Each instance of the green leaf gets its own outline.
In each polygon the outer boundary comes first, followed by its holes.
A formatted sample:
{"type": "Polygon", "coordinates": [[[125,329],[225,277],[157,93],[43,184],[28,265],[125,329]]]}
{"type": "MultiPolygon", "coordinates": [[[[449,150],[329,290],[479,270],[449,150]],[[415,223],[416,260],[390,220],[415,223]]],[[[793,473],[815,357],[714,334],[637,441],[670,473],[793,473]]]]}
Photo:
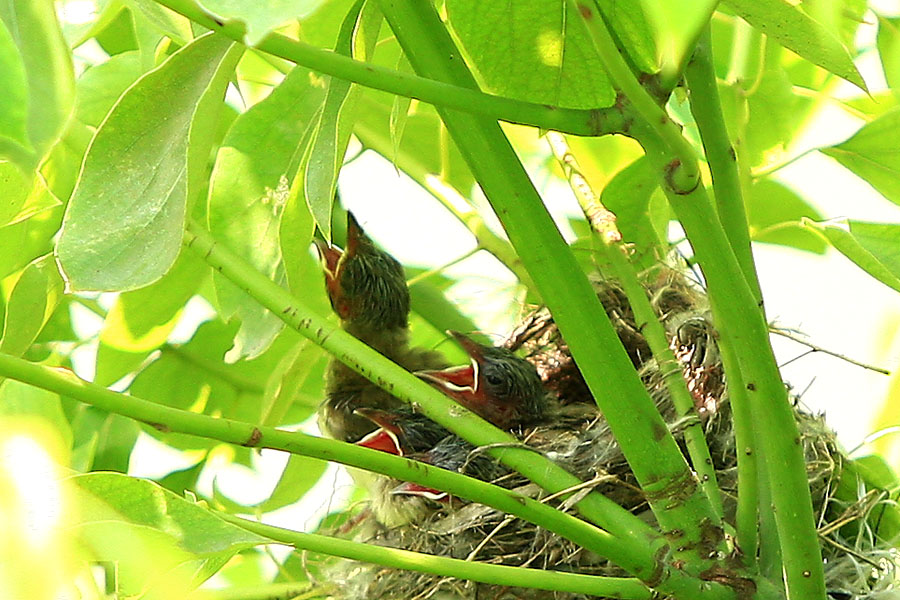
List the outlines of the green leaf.
{"type": "Polygon", "coordinates": [[[828,247],[821,237],[802,227],[800,221],[804,218],[821,221],[824,217],[812,206],[791,189],[774,180],[766,178],[755,182],[746,193],[745,200],[751,237],[753,241],[789,246],[822,255],[828,247]]]}
{"type": "MultiPolygon", "coordinates": [[[[649,161],[642,157],[615,175],[603,189],[600,200],[605,207],[616,215],[616,223],[625,243],[634,244],[634,257],[642,267],[648,267],[657,262],[660,251],[666,244],[666,240],[660,238],[658,231],[659,226],[654,224],[655,216],[650,210],[650,200],[658,185],[658,178],[649,161]]],[[[668,223],[668,213],[663,213],[664,221],[668,223]]]]}
{"type": "MultiPolygon", "coordinates": [[[[655,32],[656,45],[659,50],[663,70],[675,72],[681,67],[687,53],[691,52],[700,32],[709,20],[718,2],[717,0],[697,0],[690,2],[661,2],[657,0],[641,0],[640,4],[643,8],[655,32]]],[[[613,11],[634,12],[638,7],[625,5],[616,7],[613,11]]]]}
{"type": "Polygon", "coordinates": [[[891,19],[878,15],[877,46],[881,61],[881,65],[887,82],[892,91],[896,92],[900,87],[900,31],[898,27],[900,19],[891,19]]]}
{"type": "Polygon", "coordinates": [[[322,5],[327,3],[327,0],[264,0],[251,3],[247,3],[241,0],[199,0],[194,3],[206,12],[216,16],[220,21],[229,20],[236,20],[246,24],[245,44],[253,47],[268,33],[280,25],[295,19],[302,20],[314,12],[322,5]]]}
{"type": "Polygon", "coordinates": [[[316,483],[324,473],[328,463],[322,460],[291,454],[284,470],[271,495],[256,507],[262,512],[270,512],[293,504],[302,498],[316,483]]]}
{"type": "Polygon", "coordinates": [[[449,23],[486,90],[498,94],[535,102],[573,108],[595,108],[613,105],[615,95],[604,68],[581,19],[576,15],[569,15],[567,2],[549,3],[543,0],[520,0],[512,4],[505,2],[483,2],[479,0],[447,0],[446,7],[449,23]]]}
{"type": "MultiPolygon", "coordinates": [[[[279,224],[289,192],[288,183],[292,174],[292,160],[303,133],[321,103],[323,90],[313,84],[308,70],[296,66],[267,98],[238,117],[218,152],[213,172],[209,198],[208,216],[210,230],[216,238],[253,264],[255,268],[273,280],[283,284],[285,276],[279,246],[279,224]]],[[[256,356],[263,352],[283,327],[283,322],[224,277],[214,274],[217,303],[223,320],[238,316],[241,323],[231,358],[256,356]]]]}
{"type": "Polygon", "coordinates": [[[66,448],[71,448],[73,436],[71,427],[62,409],[59,395],[42,389],[13,380],[4,380],[0,386],[0,418],[17,415],[22,416],[30,416],[42,419],[52,426],[62,439],[66,448]]]}
{"type": "Polygon", "coordinates": [[[39,257],[51,252],[53,247],[53,237],[59,228],[64,208],[60,205],[56,205],[41,212],[25,220],[0,228],[0,277],[4,277],[23,268],[29,263],[39,257]]]}
{"type": "Polygon", "coordinates": [[[86,156],[80,180],[69,203],[57,251],[68,285],[75,290],[130,290],[149,284],[163,276],[173,264],[181,247],[187,198],[188,142],[195,110],[205,93],[221,96],[240,51],[231,43],[211,33],[180,49],[158,68],[146,74],[120,98],[98,131],[86,156]]]}
{"type": "Polygon", "coordinates": [[[25,221],[31,217],[50,208],[61,205],[59,201],[47,188],[42,177],[35,175],[29,179],[12,163],[0,162],[0,227],[25,221]]]}
{"type": "Polygon", "coordinates": [[[0,340],[0,352],[20,357],[28,349],[52,314],[60,300],[63,290],[63,283],[52,256],[48,255],[34,261],[26,267],[13,288],[7,303],[3,334],[0,340]]]}
{"type": "Polygon", "coordinates": [[[29,150],[30,146],[27,130],[28,83],[24,65],[15,41],[4,23],[0,23],[0,89],[5,90],[0,96],[0,138],[4,139],[3,144],[15,144],[29,150]]]}
{"type": "Polygon", "coordinates": [[[900,138],[897,133],[900,122],[900,111],[894,111],[884,115],[865,125],[847,141],[832,147],[820,150],[825,154],[833,158],[867,182],[886,198],[896,204],[900,204],[900,138]]]}
{"type": "Polygon", "coordinates": [[[725,3],[750,24],[785,47],[811,62],[866,90],[866,85],[856,68],[850,55],[839,39],[826,28],[805,14],[792,4],[783,0],[725,0],[725,3]]]}
{"type": "Polygon", "coordinates": [[[94,381],[101,385],[110,385],[135,369],[155,350],[164,344],[177,323],[186,303],[196,292],[210,269],[194,253],[182,252],[172,269],[157,282],[141,289],[121,294],[107,314],[100,336],[94,381]]]}
{"type": "Polygon", "coordinates": [[[91,473],[72,477],[77,519],[72,531],[84,545],[91,550],[95,560],[115,560],[120,586],[118,592],[126,596],[137,595],[144,597],[179,597],[200,583],[232,556],[243,550],[270,541],[221,520],[206,508],[178,497],[153,482],[111,473],[91,473]]]}
{"type": "Polygon", "coordinates": [[[874,278],[895,290],[900,291],[900,225],[843,220],[817,223],[804,218],[803,225],[823,235],[830,244],[874,278]]]}
{"type": "MultiPolygon", "coordinates": [[[[311,144],[307,147],[302,164],[304,196],[318,227],[327,241],[331,241],[331,228],[332,206],[337,183],[337,176],[342,164],[351,133],[359,91],[358,87],[345,80],[329,77],[325,98],[315,127],[311,144]]],[[[367,61],[372,55],[383,17],[375,4],[359,0],[347,15],[341,28],[335,49],[336,53],[367,61]]]]}
{"type": "MultiPolygon", "coordinates": [[[[53,2],[49,0],[10,0],[0,4],[0,20],[5,26],[5,30],[0,36],[0,65],[1,81],[9,81],[12,87],[0,86],[4,96],[9,92],[13,99],[22,99],[21,65],[27,79],[27,97],[19,107],[26,107],[28,145],[23,146],[0,137],[0,155],[10,156],[25,170],[33,169],[59,137],[71,115],[75,94],[74,76],[71,55],[58,25],[53,2]],[[18,48],[19,60],[11,56],[10,41],[18,48]]],[[[12,116],[13,140],[20,135],[21,113],[12,116]]],[[[9,118],[0,103],[0,123],[9,118]]],[[[0,126],[6,137],[5,127],[0,126]]]]}
{"type": "Polygon", "coordinates": [[[262,421],[264,425],[277,426],[285,423],[284,419],[290,408],[296,403],[305,404],[309,414],[316,410],[319,398],[324,397],[324,382],[320,379],[312,381],[311,377],[318,374],[316,368],[328,360],[328,355],[316,345],[305,339],[284,355],[270,375],[263,398],[262,407],[262,421]],[[318,400],[313,404],[302,401],[302,391],[311,385],[316,388],[312,395],[318,400]]]}
{"type": "Polygon", "coordinates": [[[189,43],[193,38],[190,20],[183,16],[151,0],[125,0],[125,4],[129,6],[134,13],[140,13],[153,28],[181,45],[189,43]]]}
{"type": "Polygon", "coordinates": [[[89,68],[77,79],[77,94],[76,117],[82,123],[95,127],[99,126],[119,98],[142,74],[140,55],[136,50],[113,55],[107,61],[89,68]]]}

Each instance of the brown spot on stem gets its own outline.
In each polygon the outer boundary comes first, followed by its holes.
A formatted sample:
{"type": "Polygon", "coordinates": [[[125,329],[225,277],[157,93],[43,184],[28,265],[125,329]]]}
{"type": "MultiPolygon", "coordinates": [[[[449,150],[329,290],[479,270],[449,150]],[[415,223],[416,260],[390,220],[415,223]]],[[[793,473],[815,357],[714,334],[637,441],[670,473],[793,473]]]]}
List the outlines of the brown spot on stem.
{"type": "Polygon", "coordinates": [[[262,438],[262,433],[258,427],[254,427],[248,440],[241,445],[248,447],[255,447],[259,443],[262,438]]]}

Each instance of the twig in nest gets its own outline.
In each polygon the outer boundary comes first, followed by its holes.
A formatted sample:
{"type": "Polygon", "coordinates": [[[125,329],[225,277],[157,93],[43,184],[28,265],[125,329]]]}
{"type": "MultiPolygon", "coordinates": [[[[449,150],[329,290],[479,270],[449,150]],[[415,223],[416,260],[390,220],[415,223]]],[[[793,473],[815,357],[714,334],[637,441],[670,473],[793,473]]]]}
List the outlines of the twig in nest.
{"type": "Polygon", "coordinates": [[[780,329],[773,327],[769,327],[770,332],[798,343],[810,348],[810,351],[785,363],[786,364],[803,356],[817,352],[821,352],[828,355],[836,357],[849,363],[863,368],[869,370],[886,375],[890,375],[890,371],[886,369],[861,362],[839,353],[819,346],[803,339],[788,330],[780,329]]]}

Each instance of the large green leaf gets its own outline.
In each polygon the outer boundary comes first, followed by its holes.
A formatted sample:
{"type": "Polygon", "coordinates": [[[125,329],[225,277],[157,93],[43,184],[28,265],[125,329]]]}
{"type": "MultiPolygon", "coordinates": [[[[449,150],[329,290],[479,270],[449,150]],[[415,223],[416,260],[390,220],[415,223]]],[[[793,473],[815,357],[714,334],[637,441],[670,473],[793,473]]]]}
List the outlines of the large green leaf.
{"type": "Polygon", "coordinates": [[[4,26],[0,36],[0,77],[2,96],[10,95],[0,102],[0,155],[9,156],[27,170],[35,168],[49,148],[57,141],[71,114],[75,95],[74,76],[71,55],[59,27],[52,0],[9,0],[0,4],[0,20],[4,26]],[[28,144],[20,144],[22,119],[21,109],[27,108],[26,127],[28,144]],[[22,66],[28,84],[25,91],[22,87],[22,66]],[[13,56],[12,42],[18,50],[19,57],[13,56]],[[2,125],[12,125],[9,133],[2,125]]]}
{"type": "Polygon", "coordinates": [[[725,3],[750,24],[785,47],[800,55],[807,60],[831,72],[864,89],[866,85],[854,64],[851,56],[838,38],[825,27],[808,16],[794,5],[784,0],[725,0],[725,3]]]}
{"type": "MultiPolygon", "coordinates": [[[[656,45],[658,49],[663,69],[669,72],[676,72],[681,66],[687,53],[691,52],[701,30],[707,24],[719,0],[695,0],[691,2],[670,2],[655,0],[641,0],[640,4],[643,8],[655,32],[656,45]]],[[[616,6],[615,12],[634,12],[638,8],[633,5],[616,6]]]]}
{"type": "Polygon", "coordinates": [[[80,180],[69,204],[57,250],[69,287],[78,290],[130,290],[149,284],[163,276],[173,264],[181,247],[188,190],[188,142],[196,109],[205,93],[221,98],[240,51],[231,43],[211,33],[180,49],[158,68],[146,74],[120,98],[96,134],[86,156],[80,180]]]}
{"type": "Polygon", "coordinates": [[[48,255],[29,263],[17,281],[7,301],[6,312],[2,337],[0,341],[0,352],[20,357],[27,350],[51,316],[60,300],[63,290],[63,283],[52,256],[48,255]]]}
{"type": "MultiPolygon", "coordinates": [[[[574,108],[590,108],[610,106],[614,102],[615,94],[580,16],[568,14],[568,2],[556,0],[520,0],[516,2],[484,2],[480,0],[447,0],[446,6],[449,23],[487,91],[535,102],[574,108]]],[[[625,6],[619,4],[615,10],[630,13],[638,9],[637,5],[625,6]]]]}
{"type": "Polygon", "coordinates": [[[199,0],[194,3],[207,12],[217,16],[220,21],[229,20],[237,20],[246,24],[245,42],[250,46],[254,46],[268,33],[280,25],[295,19],[303,19],[317,10],[321,5],[326,4],[328,0],[261,0],[250,3],[239,0],[199,0]]]}
{"type": "Polygon", "coordinates": [[[801,226],[801,218],[820,220],[824,218],[818,211],[795,192],[779,182],[767,178],[755,182],[746,193],[745,201],[751,238],[754,241],[794,247],[803,250],[820,254],[825,252],[827,245],[821,238],[801,226]]]}
{"type": "MultiPolygon", "coordinates": [[[[331,239],[332,204],[337,184],[337,179],[351,134],[359,92],[359,88],[348,81],[329,77],[324,101],[317,120],[311,141],[304,154],[302,166],[303,188],[304,196],[317,225],[327,240],[331,239]]],[[[382,15],[375,4],[360,0],[347,15],[340,31],[335,49],[336,53],[364,60],[371,58],[382,20],[382,15]]]]}
{"type": "Polygon", "coordinates": [[[843,220],[818,223],[804,219],[803,225],[823,235],[829,243],[877,280],[900,292],[900,225],[843,220]]]}
{"type": "Polygon", "coordinates": [[[900,127],[900,109],[886,114],[865,125],[848,140],[840,144],[822,150],[823,153],[835,159],[871,185],[886,198],[896,204],[900,204],[900,138],[897,134],[900,127]]]}
{"type": "Polygon", "coordinates": [[[204,507],[181,498],[152,482],[111,473],[90,473],[70,478],[78,517],[71,531],[92,553],[95,560],[114,561],[117,567],[119,593],[126,596],[139,595],[143,597],[179,597],[206,579],[231,557],[244,549],[270,541],[221,520],[204,507]]]}
{"type": "MultiPolygon", "coordinates": [[[[279,246],[279,225],[285,202],[288,198],[293,158],[304,131],[321,103],[323,88],[314,85],[308,70],[296,66],[267,98],[238,117],[229,131],[216,159],[209,196],[208,217],[210,229],[215,237],[253,264],[255,268],[277,282],[283,283],[285,278],[279,246]]],[[[283,322],[225,278],[216,274],[214,278],[219,312],[225,320],[237,315],[242,325],[236,337],[234,350],[230,358],[253,357],[264,351],[283,327],[283,322]]]]}
{"type": "Polygon", "coordinates": [[[881,64],[887,83],[895,94],[900,88],[900,31],[898,27],[900,19],[892,19],[879,16],[878,21],[877,46],[881,60],[881,64]]]}

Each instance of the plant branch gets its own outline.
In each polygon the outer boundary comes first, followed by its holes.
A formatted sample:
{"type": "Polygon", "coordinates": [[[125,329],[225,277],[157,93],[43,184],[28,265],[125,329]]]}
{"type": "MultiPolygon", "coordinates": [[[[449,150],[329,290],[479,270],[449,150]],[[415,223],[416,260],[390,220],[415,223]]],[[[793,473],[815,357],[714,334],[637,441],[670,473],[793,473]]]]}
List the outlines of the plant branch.
{"type": "MultiPolygon", "coordinates": [[[[257,50],[276,56],[319,72],[376,89],[438,105],[477,113],[508,122],[561,131],[578,135],[593,136],[609,133],[621,133],[625,127],[621,113],[613,108],[577,109],[552,106],[493,95],[405,73],[357,60],[294,40],[276,33],[270,33],[255,46],[257,50]]],[[[153,0],[164,6],[211,30],[215,31],[240,43],[244,43],[244,25],[238,21],[223,22],[205,11],[191,0],[153,0]]]]}
{"type": "MultiPolygon", "coordinates": [[[[445,490],[456,496],[476,501],[527,520],[566,537],[592,551],[615,560],[620,554],[625,563],[650,561],[645,542],[643,558],[635,552],[628,554],[628,547],[603,530],[543,503],[514,492],[477,479],[415,461],[348,443],[261,425],[210,416],[173,408],[110,390],[80,379],[69,370],[44,366],[0,353],[0,375],[69,397],[80,402],[145,423],[161,431],[183,433],[247,447],[267,448],[335,462],[376,472],[404,481],[419,483],[428,487],[445,490]]],[[[519,452],[528,456],[533,463],[541,464],[540,456],[526,450],[507,448],[492,452],[519,452]]],[[[466,420],[456,410],[453,419],[466,420]]],[[[420,382],[443,398],[439,392],[420,382]]]]}
{"type": "MultiPolygon", "coordinates": [[[[693,397],[686,384],[681,366],[670,347],[668,337],[650,302],[633,265],[627,258],[627,250],[615,225],[615,216],[605,208],[585,177],[561,134],[548,132],[547,137],[554,155],[561,166],[577,200],[593,230],[599,234],[598,250],[602,261],[622,287],[634,314],[636,324],[649,345],[654,358],[665,376],[665,384],[679,416],[697,415],[693,397]]],[[[700,420],[696,418],[685,430],[685,442],[701,486],[709,499],[719,522],[723,514],[722,500],[709,450],[700,420]]]]}
{"type": "Polygon", "coordinates": [[[637,579],[595,576],[573,573],[483,563],[443,557],[339,539],[317,534],[303,533],[263,524],[223,513],[216,513],[220,518],[251,532],[300,549],[396,568],[505,586],[531,588],[597,596],[613,596],[617,598],[640,600],[650,600],[654,593],[637,579]]]}
{"type": "MultiPolygon", "coordinates": [[[[715,514],[636,372],[594,291],[553,222],[517,156],[495,120],[438,107],[441,117],[507,232],[510,239],[544,299],[645,494],[662,529],[679,531],[679,549],[701,543],[703,525],[716,522],[715,514]]],[[[381,0],[382,10],[416,72],[467,87],[478,87],[465,64],[456,59],[459,54],[431,3],[408,0],[381,0]]],[[[684,568],[702,571],[711,564],[706,560],[688,562],[684,568]]],[[[687,597],[695,592],[680,592],[687,597]]]]}
{"type": "Polygon", "coordinates": [[[747,281],[757,300],[762,299],[752,253],[741,182],[737,166],[737,156],[729,139],[719,98],[717,82],[713,62],[710,29],[707,25],[699,39],[693,55],[685,70],[685,76],[690,92],[690,103],[691,111],[697,124],[711,173],[718,217],[747,281]]]}

